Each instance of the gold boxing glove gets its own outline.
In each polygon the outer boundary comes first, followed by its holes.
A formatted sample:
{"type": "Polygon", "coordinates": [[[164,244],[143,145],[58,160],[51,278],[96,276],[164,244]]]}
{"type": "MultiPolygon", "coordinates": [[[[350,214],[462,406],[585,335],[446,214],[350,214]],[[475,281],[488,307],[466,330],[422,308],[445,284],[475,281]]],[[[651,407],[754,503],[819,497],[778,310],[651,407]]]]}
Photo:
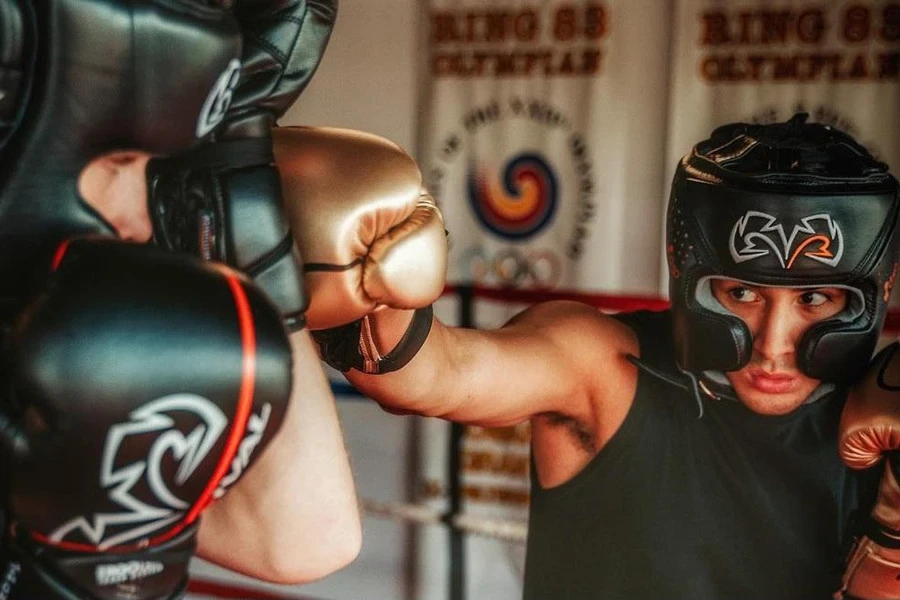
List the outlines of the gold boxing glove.
{"type": "Polygon", "coordinates": [[[447,270],[447,239],[440,211],[423,185],[421,173],[415,161],[399,146],[374,134],[331,128],[290,127],[274,129],[274,150],[281,177],[286,210],[304,262],[305,280],[310,301],[305,316],[310,330],[329,330],[316,336],[327,362],[344,371],[354,367],[370,374],[400,369],[423,343],[431,323],[430,305],[442,294],[447,270]],[[369,333],[367,315],[381,308],[418,309],[404,338],[389,355],[380,356],[369,333]]]}
{"type": "Polygon", "coordinates": [[[900,600],[900,487],[897,482],[900,471],[900,394],[900,346],[895,342],[876,356],[865,377],[851,392],[843,411],[839,428],[839,450],[841,457],[848,466],[855,469],[867,469],[887,458],[878,493],[877,501],[857,541],[846,567],[841,591],[835,596],[865,600],[900,600]]]}

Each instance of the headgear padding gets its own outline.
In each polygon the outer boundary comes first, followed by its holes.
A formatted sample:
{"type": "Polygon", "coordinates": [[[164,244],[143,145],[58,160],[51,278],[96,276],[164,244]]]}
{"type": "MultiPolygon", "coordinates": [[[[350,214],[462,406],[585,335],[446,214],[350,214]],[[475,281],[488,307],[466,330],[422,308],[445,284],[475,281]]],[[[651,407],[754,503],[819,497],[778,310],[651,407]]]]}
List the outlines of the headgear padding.
{"type": "Polygon", "coordinates": [[[675,173],[667,215],[667,252],[678,364],[683,370],[698,373],[706,370],[735,371],[750,361],[753,339],[743,320],[702,299],[710,294],[702,288],[712,276],[728,277],[754,285],[797,287],[849,287],[856,308],[811,326],[796,347],[798,368],[810,377],[837,384],[855,379],[869,362],[880,332],[897,267],[898,183],[883,163],[877,161],[851,137],[826,125],[807,123],[803,113],[786,122],[772,125],[731,124],[720,128],[683,158],[675,173]]]}
{"type": "Polygon", "coordinates": [[[50,252],[62,239],[81,234],[113,234],[112,228],[78,196],[78,178],[83,168],[93,159],[114,150],[138,150],[161,155],[187,149],[212,130],[222,117],[239,74],[241,42],[238,26],[230,12],[218,2],[199,0],[0,0],[0,94],[16,93],[17,106],[0,105],[0,120],[14,114],[7,143],[0,132],[0,299],[7,303],[19,295],[34,260],[43,253],[50,252]],[[20,32],[18,47],[6,33],[10,31],[20,32]]]}

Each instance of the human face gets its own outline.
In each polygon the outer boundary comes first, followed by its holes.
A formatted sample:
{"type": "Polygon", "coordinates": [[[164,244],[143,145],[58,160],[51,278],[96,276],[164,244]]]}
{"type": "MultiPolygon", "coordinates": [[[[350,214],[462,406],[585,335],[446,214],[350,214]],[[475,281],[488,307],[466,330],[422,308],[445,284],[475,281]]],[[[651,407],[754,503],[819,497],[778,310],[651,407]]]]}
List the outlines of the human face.
{"type": "Polygon", "coordinates": [[[78,183],[80,196],[107,221],[114,227],[120,238],[143,243],[149,241],[152,235],[152,226],[148,212],[146,169],[150,154],[134,151],[119,151],[104,155],[91,161],[81,172],[78,183]]]}
{"type": "Polygon", "coordinates": [[[783,288],[751,285],[730,279],[712,279],[711,284],[713,296],[727,310],[742,319],[749,329],[753,340],[750,362],[740,370],[725,373],[740,400],[754,412],[769,415],[787,414],[801,405],[821,382],[802,373],[797,366],[796,347],[804,333],[814,324],[833,317],[846,308],[848,300],[846,289],[832,287],[812,288],[783,288]]]}

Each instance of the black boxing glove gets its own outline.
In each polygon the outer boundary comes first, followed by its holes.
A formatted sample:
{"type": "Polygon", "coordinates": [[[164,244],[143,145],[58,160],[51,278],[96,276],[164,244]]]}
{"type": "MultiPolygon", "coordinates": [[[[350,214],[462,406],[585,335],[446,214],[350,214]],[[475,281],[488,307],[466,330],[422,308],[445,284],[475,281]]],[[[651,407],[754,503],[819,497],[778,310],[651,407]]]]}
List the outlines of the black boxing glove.
{"type": "Polygon", "coordinates": [[[302,265],[283,207],[280,177],[272,153],[271,128],[302,92],[318,65],[334,24],[336,5],[332,0],[241,0],[234,7],[245,39],[242,72],[226,116],[212,142],[186,154],[152,161],[148,167],[151,213],[154,223],[154,237],[158,244],[210,260],[222,261],[249,274],[280,308],[290,330],[302,328],[306,299],[303,289],[302,265]]]}
{"type": "Polygon", "coordinates": [[[280,427],[291,389],[291,348],[279,313],[263,293],[244,276],[221,265],[208,265],[155,248],[110,240],[78,240],[57,256],[58,266],[43,291],[17,319],[5,343],[0,414],[0,441],[3,447],[11,533],[3,572],[6,600],[42,598],[140,600],[180,598],[186,586],[188,561],[195,547],[195,533],[201,511],[240,476],[280,427]]]}

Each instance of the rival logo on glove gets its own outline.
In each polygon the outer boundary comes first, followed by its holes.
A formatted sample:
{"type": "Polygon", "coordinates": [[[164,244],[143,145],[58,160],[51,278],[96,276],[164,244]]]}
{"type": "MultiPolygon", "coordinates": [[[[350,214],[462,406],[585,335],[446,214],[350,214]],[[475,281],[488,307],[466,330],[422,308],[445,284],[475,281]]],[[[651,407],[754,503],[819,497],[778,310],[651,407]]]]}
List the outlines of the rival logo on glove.
{"type": "Polygon", "coordinates": [[[189,503],[177,497],[171,490],[162,473],[162,459],[168,454],[180,462],[173,482],[178,486],[185,483],[207,456],[228,424],[228,420],[216,403],[195,394],[175,394],[154,400],[131,412],[130,421],[111,426],[107,435],[102,456],[100,484],[103,488],[109,488],[108,497],[111,502],[126,509],[124,512],[94,514],[92,518],[78,517],[67,522],[50,534],[50,539],[55,542],[61,542],[72,533],[80,533],[85,540],[103,550],[148,536],[166,526],[176,523],[190,507],[189,503]],[[141,452],[141,459],[130,463],[120,455],[122,445],[137,436],[142,436],[153,432],[161,432],[145,452],[141,452]],[[196,415],[201,421],[186,435],[176,427],[172,413],[184,411],[196,415]],[[143,500],[136,497],[134,489],[147,487],[155,498],[148,499],[145,492],[143,500]],[[119,527],[135,525],[122,531],[119,527]]]}
{"type": "Polygon", "coordinates": [[[795,225],[790,235],[786,234],[784,226],[774,216],[758,211],[751,210],[737,220],[731,231],[729,241],[729,250],[735,263],[742,263],[770,255],[774,255],[783,269],[791,269],[799,257],[805,257],[832,267],[837,266],[843,254],[844,248],[843,236],[840,228],[830,215],[823,213],[800,218],[800,225],[795,225]]]}
{"type": "Polygon", "coordinates": [[[221,498],[226,492],[241,476],[248,465],[255,450],[261,441],[269,422],[271,411],[271,404],[265,403],[262,407],[259,415],[251,414],[247,426],[247,432],[240,444],[237,452],[232,461],[230,471],[221,481],[213,495],[215,499],[221,498]]]}

